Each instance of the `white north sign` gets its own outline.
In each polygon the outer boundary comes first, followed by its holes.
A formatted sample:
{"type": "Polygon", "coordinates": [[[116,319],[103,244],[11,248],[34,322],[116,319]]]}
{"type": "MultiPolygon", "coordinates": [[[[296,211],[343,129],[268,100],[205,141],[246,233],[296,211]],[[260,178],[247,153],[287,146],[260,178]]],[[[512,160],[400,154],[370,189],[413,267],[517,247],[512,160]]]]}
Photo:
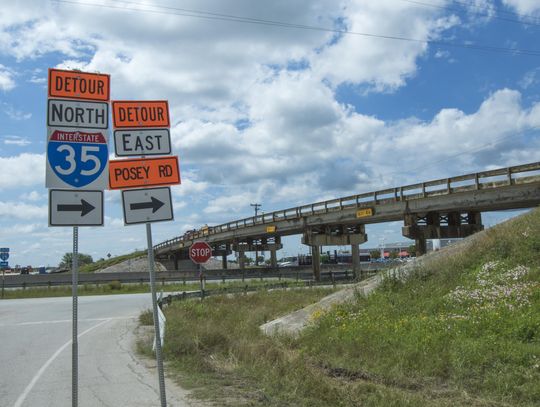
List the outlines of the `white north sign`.
{"type": "Polygon", "coordinates": [[[73,100],[53,99],[48,99],[47,122],[47,126],[61,127],[65,127],[93,129],[108,129],[109,108],[109,104],[105,102],[94,102],[73,100]]]}

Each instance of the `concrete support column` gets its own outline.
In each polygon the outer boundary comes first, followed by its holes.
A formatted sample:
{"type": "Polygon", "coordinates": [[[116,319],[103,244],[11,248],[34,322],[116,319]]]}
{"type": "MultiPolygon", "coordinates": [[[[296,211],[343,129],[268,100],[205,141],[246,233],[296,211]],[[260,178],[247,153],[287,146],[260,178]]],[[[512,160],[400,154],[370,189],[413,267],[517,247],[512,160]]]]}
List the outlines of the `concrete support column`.
{"type": "Polygon", "coordinates": [[[312,265],[314,276],[315,281],[320,281],[320,274],[321,270],[320,263],[320,254],[319,247],[321,246],[311,246],[312,252],[312,265]]]}
{"type": "Polygon", "coordinates": [[[227,255],[223,255],[222,258],[222,267],[223,269],[227,269],[227,255]]]}
{"type": "Polygon", "coordinates": [[[180,270],[179,269],[179,261],[178,257],[179,257],[177,253],[176,253],[173,255],[174,269],[176,271],[180,270]]]}
{"type": "Polygon", "coordinates": [[[277,259],[276,250],[271,250],[270,253],[271,267],[273,268],[277,268],[277,259]]]}
{"type": "Polygon", "coordinates": [[[243,270],[245,269],[245,256],[243,251],[239,251],[238,253],[238,257],[239,267],[242,271],[243,270]]]}
{"type": "Polygon", "coordinates": [[[422,256],[422,255],[426,254],[427,251],[426,240],[424,237],[420,237],[415,239],[416,257],[422,256]]]}
{"type": "Polygon", "coordinates": [[[359,253],[360,253],[359,246],[358,244],[353,244],[351,245],[352,263],[353,269],[353,273],[358,276],[361,272],[360,266],[360,262],[359,253]]]}

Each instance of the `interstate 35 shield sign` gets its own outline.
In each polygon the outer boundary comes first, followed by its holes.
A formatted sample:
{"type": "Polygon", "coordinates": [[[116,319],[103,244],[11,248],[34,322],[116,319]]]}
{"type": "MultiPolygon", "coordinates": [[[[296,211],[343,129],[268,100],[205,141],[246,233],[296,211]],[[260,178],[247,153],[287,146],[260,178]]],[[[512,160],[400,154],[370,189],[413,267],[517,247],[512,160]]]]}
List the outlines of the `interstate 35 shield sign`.
{"type": "Polygon", "coordinates": [[[102,130],[90,129],[56,128],[49,126],[48,131],[46,188],[88,189],[101,190],[108,188],[108,139],[107,132],[102,130]]]}

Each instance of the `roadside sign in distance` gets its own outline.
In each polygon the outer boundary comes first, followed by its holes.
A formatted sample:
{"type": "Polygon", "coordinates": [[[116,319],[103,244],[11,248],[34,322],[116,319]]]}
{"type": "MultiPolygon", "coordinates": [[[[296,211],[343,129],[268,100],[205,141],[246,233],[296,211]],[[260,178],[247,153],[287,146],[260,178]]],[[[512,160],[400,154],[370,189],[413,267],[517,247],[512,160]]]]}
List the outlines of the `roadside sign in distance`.
{"type": "Polygon", "coordinates": [[[167,101],[112,101],[112,107],[113,125],[115,129],[120,128],[170,128],[169,108],[167,101]]]}
{"type": "Polygon", "coordinates": [[[137,224],[142,223],[174,220],[172,205],[172,201],[170,188],[166,187],[155,188],[128,190],[122,191],[123,208],[125,225],[137,224]]]}
{"type": "Polygon", "coordinates": [[[123,129],[114,131],[115,153],[117,157],[129,156],[152,155],[167,155],[171,153],[171,142],[169,129],[123,129]]]}
{"type": "Polygon", "coordinates": [[[6,261],[1,261],[0,264],[0,268],[9,268],[9,263],[6,261]]]}
{"type": "Polygon", "coordinates": [[[8,252],[11,250],[8,248],[0,248],[0,252],[8,252]]]}
{"type": "Polygon", "coordinates": [[[168,157],[136,159],[112,160],[109,161],[109,190],[122,189],[180,184],[180,174],[177,156],[166,156],[168,157]]]}
{"type": "Polygon", "coordinates": [[[93,129],[108,129],[108,110],[109,104],[105,102],[90,102],[74,100],[54,99],[48,99],[47,120],[47,125],[55,127],[67,127],[93,129]]]}
{"type": "Polygon", "coordinates": [[[104,221],[103,204],[103,191],[69,190],[50,189],[49,196],[49,226],[103,226],[104,221]]]}
{"type": "Polygon", "coordinates": [[[108,188],[108,140],[107,133],[101,130],[56,128],[48,128],[47,160],[46,169],[46,188],[68,188],[102,190],[108,188]]]}
{"type": "Polygon", "coordinates": [[[0,260],[5,261],[7,261],[8,260],[10,255],[9,252],[0,252],[0,260]]]}
{"type": "Polygon", "coordinates": [[[82,99],[100,101],[109,101],[110,97],[110,75],[106,74],[90,73],[56,69],[49,69],[48,74],[48,96],[52,98],[63,98],[82,99]]]}
{"type": "Polygon", "coordinates": [[[189,257],[194,263],[201,264],[205,263],[209,260],[212,255],[212,248],[206,242],[200,241],[194,243],[190,246],[189,253],[189,257]]]}

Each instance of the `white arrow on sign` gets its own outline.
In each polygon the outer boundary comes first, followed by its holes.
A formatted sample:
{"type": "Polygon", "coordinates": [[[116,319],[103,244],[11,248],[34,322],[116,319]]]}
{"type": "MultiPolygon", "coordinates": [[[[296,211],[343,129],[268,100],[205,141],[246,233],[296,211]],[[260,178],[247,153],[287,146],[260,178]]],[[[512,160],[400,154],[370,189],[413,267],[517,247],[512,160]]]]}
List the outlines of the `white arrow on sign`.
{"type": "Polygon", "coordinates": [[[125,225],[172,220],[174,219],[172,207],[172,201],[170,187],[161,187],[159,188],[137,189],[122,191],[122,195],[124,215],[125,225]]]}
{"type": "Polygon", "coordinates": [[[49,195],[49,226],[103,226],[104,221],[103,206],[103,191],[93,191],[65,190],[51,189],[49,195]]]}
{"type": "Polygon", "coordinates": [[[169,129],[123,129],[114,131],[115,153],[117,157],[128,156],[153,155],[169,155],[171,152],[171,145],[169,129]]]}
{"type": "Polygon", "coordinates": [[[47,126],[95,129],[108,129],[108,120],[109,116],[108,112],[109,104],[105,102],[93,102],[72,100],[54,99],[48,99],[47,122],[47,126]]]}

